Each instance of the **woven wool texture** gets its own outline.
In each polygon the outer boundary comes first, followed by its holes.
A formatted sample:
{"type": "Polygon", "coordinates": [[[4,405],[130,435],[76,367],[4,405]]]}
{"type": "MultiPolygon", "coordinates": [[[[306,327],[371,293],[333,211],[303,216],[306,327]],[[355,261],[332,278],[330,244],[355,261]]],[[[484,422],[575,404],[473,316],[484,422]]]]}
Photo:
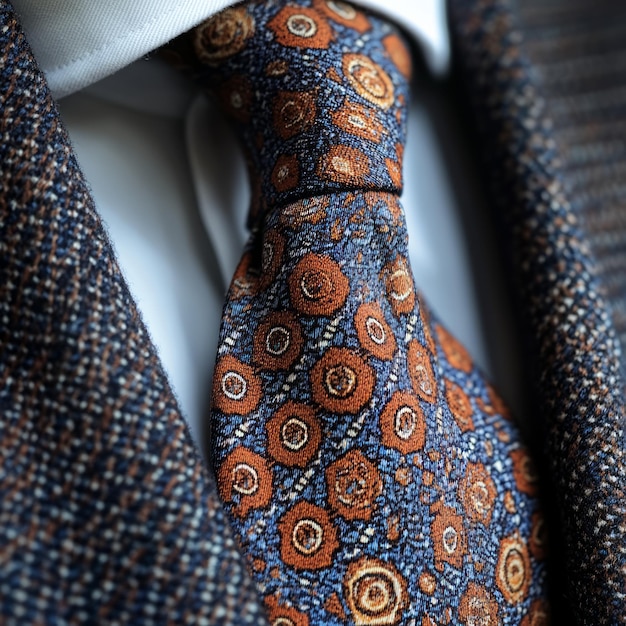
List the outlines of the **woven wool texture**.
{"type": "Polygon", "coordinates": [[[290,4],[268,1],[238,5],[209,20],[168,48],[167,56],[213,94],[239,132],[250,168],[254,200],[250,218],[252,237],[227,295],[214,380],[213,450],[219,489],[272,623],[296,625],[490,623],[535,625],[546,621],[543,527],[532,464],[502,401],[476,368],[464,348],[433,318],[414,286],[407,255],[407,232],[399,199],[411,58],[399,33],[385,21],[332,0],[301,0],[290,4]]]}
{"type": "Polygon", "coordinates": [[[193,445],[149,339],[125,285],[45,83],[36,66],[9,3],[2,1],[0,5],[0,621],[4,624],[264,624],[264,616],[231,535],[211,479],[193,445]]]}
{"type": "Polygon", "coordinates": [[[623,275],[617,268],[624,258],[618,241],[622,236],[620,127],[620,68],[615,55],[623,44],[624,12],[617,3],[517,3],[507,0],[451,1],[451,21],[460,69],[473,104],[473,119],[478,129],[494,206],[503,223],[502,240],[516,289],[527,354],[527,374],[537,390],[537,422],[544,428],[544,451],[560,517],[558,522],[567,559],[552,576],[566,583],[564,600],[579,624],[626,624],[625,484],[624,389],[616,328],[623,328],[623,275]],[[614,319],[607,295],[615,306],[614,319]]]}

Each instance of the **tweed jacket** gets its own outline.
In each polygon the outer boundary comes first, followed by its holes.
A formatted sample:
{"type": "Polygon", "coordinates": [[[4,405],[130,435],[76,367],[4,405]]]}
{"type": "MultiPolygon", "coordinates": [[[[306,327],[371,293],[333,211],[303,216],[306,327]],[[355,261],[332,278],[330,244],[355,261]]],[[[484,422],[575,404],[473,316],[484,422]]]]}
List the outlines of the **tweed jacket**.
{"type": "MultiPolygon", "coordinates": [[[[265,618],[219,502],[210,471],[197,453],[153,346],[124,281],[48,89],[8,0],[0,0],[0,615],[6,623],[136,623],[263,624],[265,618]]],[[[488,194],[496,215],[526,350],[526,374],[542,442],[538,454],[542,487],[554,509],[550,518],[555,604],[582,623],[624,623],[626,568],[623,533],[625,471],[623,453],[624,388],[618,336],[626,325],[619,315],[622,291],[613,273],[621,258],[597,233],[621,234],[618,193],[598,204],[597,180],[580,173],[591,164],[614,176],[622,164],[620,147],[599,131],[588,100],[568,101],[590,66],[612,86],[619,77],[605,75],[592,64],[573,66],[579,80],[562,80],[552,91],[537,77],[564,61],[544,41],[566,13],[556,5],[546,18],[538,1],[516,14],[509,0],[450,0],[450,24],[457,55],[457,93],[472,104],[463,112],[476,137],[488,194]]],[[[560,50],[571,51],[585,24],[584,4],[577,2],[565,41],[560,50]]],[[[623,109],[611,108],[612,121],[621,129],[626,121],[623,109]]],[[[609,8],[601,13],[604,29],[616,19],[609,8]]]]}

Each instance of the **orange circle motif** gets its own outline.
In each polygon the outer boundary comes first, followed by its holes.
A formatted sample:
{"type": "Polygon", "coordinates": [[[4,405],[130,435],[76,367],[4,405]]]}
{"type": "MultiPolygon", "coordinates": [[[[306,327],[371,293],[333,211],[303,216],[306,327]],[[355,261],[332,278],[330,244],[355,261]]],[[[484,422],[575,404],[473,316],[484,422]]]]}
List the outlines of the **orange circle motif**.
{"type": "Polygon", "coordinates": [[[241,446],[234,449],[219,467],[217,473],[217,479],[220,495],[225,502],[233,504],[233,513],[240,517],[246,516],[251,509],[261,508],[269,504],[272,494],[272,476],[265,459],[247,448],[241,446]]]}
{"type": "Polygon", "coordinates": [[[275,97],[273,105],[273,120],[276,131],[281,138],[288,139],[303,132],[312,125],[316,117],[316,113],[315,92],[282,91],[275,97]]]}
{"type": "Polygon", "coordinates": [[[536,599],[531,604],[528,612],[521,621],[520,626],[549,626],[550,622],[550,610],[544,599],[536,599]]]}
{"type": "Polygon", "coordinates": [[[194,49],[199,60],[206,64],[214,66],[244,49],[247,41],[254,33],[254,20],[244,7],[234,7],[225,10],[210,18],[194,30],[194,49]]]}
{"type": "Polygon", "coordinates": [[[376,109],[346,100],[341,108],[331,112],[331,118],[334,125],[351,134],[379,144],[384,128],[378,119],[376,109]]]}
{"type": "Polygon", "coordinates": [[[298,159],[295,155],[280,155],[277,159],[271,174],[271,181],[275,189],[279,192],[286,192],[296,187],[300,178],[300,167],[298,159]]]}
{"type": "Polygon", "coordinates": [[[411,55],[399,36],[395,34],[390,34],[383,39],[383,46],[394,64],[406,79],[410,79],[412,68],[411,55]]]}
{"type": "Polygon", "coordinates": [[[289,71],[289,65],[286,60],[280,59],[269,62],[265,69],[266,76],[274,77],[283,76],[289,71]]]}
{"type": "Polygon", "coordinates": [[[281,603],[280,602],[279,596],[270,596],[265,598],[264,602],[267,610],[267,615],[270,626],[309,626],[310,622],[308,616],[294,608],[281,603]]]}
{"type": "Polygon", "coordinates": [[[433,595],[436,589],[437,585],[436,577],[429,572],[422,572],[419,578],[419,584],[420,590],[424,593],[429,595],[433,595]]]}
{"type": "Polygon", "coordinates": [[[463,525],[463,518],[451,507],[439,505],[437,509],[435,517],[431,525],[430,531],[432,540],[434,545],[435,567],[438,571],[443,571],[443,564],[447,563],[458,569],[462,568],[463,558],[467,551],[466,537],[463,525]]]}
{"type": "Polygon", "coordinates": [[[469,354],[463,345],[441,325],[436,325],[436,332],[440,342],[441,347],[449,364],[454,368],[469,373],[472,371],[473,363],[469,354]]]}
{"type": "Polygon", "coordinates": [[[261,368],[272,370],[288,369],[300,357],[303,341],[302,329],[296,317],[293,313],[286,311],[275,311],[266,315],[255,332],[253,350],[253,359],[261,368]]]}
{"type": "Polygon", "coordinates": [[[372,28],[365,14],[355,9],[352,5],[340,0],[313,0],[313,7],[323,13],[333,21],[349,27],[360,33],[363,33],[372,28]]]}
{"type": "Polygon", "coordinates": [[[236,269],[229,290],[229,298],[236,299],[242,298],[251,295],[255,292],[257,284],[257,277],[252,270],[253,261],[251,252],[245,252],[236,269]]]}
{"type": "Polygon", "coordinates": [[[375,499],[381,494],[383,486],[378,469],[359,450],[352,450],[327,468],[326,473],[326,479],[329,505],[346,519],[370,519],[375,509],[375,499]]]}
{"type": "Polygon", "coordinates": [[[356,624],[378,624],[395,625],[401,622],[404,610],[409,602],[406,581],[393,565],[372,557],[363,557],[349,565],[343,584],[346,601],[356,624]]]}
{"type": "Polygon", "coordinates": [[[383,109],[387,109],[394,103],[394,87],[391,78],[376,62],[364,55],[351,53],[344,55],[342,62],[343,72],[352,87],[361,97],[383,109]]]}
{"type": "Polygon", "coordinates": [[[249,78],[244,76],[233,76],[220,87],[218,91],[218,96],[223,108],[228,115],[241,122],[247,123],[250,118],[251,108],[253,97],[252,88],[249,78]]]}
{"type": "Polygon", "coordinates": [[[323,179],[342,184],[360,186],[365,184],[365,178],[370,172],[370,161],[368,156],[362,151],[356,148],[349,146],[340,144],[331,146],[326,154],[322,155],[318,163],[317,172],[318,176],[323,179]]]}
{"type": "Polygon", "coordinates": [[[398,256],[392,263],[388,263],[383,269],[383,274],[387,295],[393,311],[394,315],[398,316],[412,312],[415,304],[415,293],[413,281],[408,263],[406,258],[398,256]]]}
{"type": "Polygon", "coordinates": [[[509,604],[518,604],[526,598],[530,586],[531,576],[531,565],[526,543],[516,534],[503,539],[500,543],[499,557],[496,567],[496,584],[509,604]]]}
{"type": "Polygon", "coordinates": [[[457,385],[448,379],[446,382],[446,400],[453,416],[459,428],[463,433],[474,430],[474,425],[472,417],[473,413],[473,409],[470,400],[463,390],[457,385]]]}
{"type": "Polygon", "coordinates": [[[286,6],[266,25],[274,34],[277,42],[284,46],[319,49],[327,48],[333,36],[333,31],[323,15],[311,8],[295,6],[286,6]]]}
{"type": "Polygon", "coordinates": [[[213,405],[219,410],[227,414],[247,415],[256,409],[261,397],[261,383],[253,368],[230,355],[220,357],[215,367],[213,389],[213,405]]]}
{"type": "Polygon", "coordinates": [[[524,448],[518,448],[510,452],[510,456],[513,462],[513,472],[516,484],[519,491],[531,496],[535,495],[537,491],[538,477],[533,461],[524,448]]]}
{"type": "Polygon", "coordinates": [[[495,484],[487,470],[482,463],[468,463],[465,475],[459,486],[459,497],[463,504],[469,518],[473,521],[482,523],[487,527],[491,520],[497,491],[495,484]]]}
{"type": "Polygon", "coordinates": [[[539,561],[543,560],[545,558],[547,551],[547,541],[548,541],[546,524],[542,513],[538,511],[532,515],[531,522],[531,533],[529,543],[530,551],[533,557],[539,561]]]}
{"type": "Polygon", "coordinates": [[[268,453],[279,463],[292,467],[305,467],[310,460],[315,456],[321,442],[321,427],[313,409],[305,404],[289,401],[278,410],[266,425],[268,436],[268,453]]]}
{"type": "Polygon", "coordinates": [[[434,373],[429,354],[425,347],[421,345],[418,340],[414,339],[409,343],[407,356],[408,370],[413,389],[419,398],[430,403],[435,402],[437,394],[437,386],[434,373]]]}
{"type": "Polygon", "coordinates": [[[499,623],[497,619],[498,609],[497,603],[487,589],[470,581],[467,588],[463,594],[459,606],[459,617],[462,623],[471,626],[478,624],[494,625],[499,623]]]}
{"type": "Polygon", "coordinates": [[[281,210],[280,220],[281,224],[287,228],[294,229],[298,229],[307,223],[314,224],[318,223],[326,217],[329,204],[328,196],[316,196],[311,198],[301,199],[287,205],[281,210]]]}
{"type": "Polygon", "coordinates": [[[330,519],[327,510],[305,501],[301,501],[288,511],[281,519],[278,524],[281,558],[286,564],[298,569],[321,569],[331,565],[333,556],[339,545],[337,538],[337,531],[330,519]]]}
{"type": "Polygon", "coordinates": [[[360,305],[355,315],[354,321],[359,341],[362,347],[367,350],[376,357],[383,360],[391,360],[395,354],[396,348],[396,341],[392,331],[387,322],[380,306],[376,303],[365,303],[360,305]]]}
{"type": "Polygon", "coordinates": [[[318,404],[329,411],[341,414],[354,414],[361,410],[371,399],[375,383],[375,375],[373,369],[360,356],[348,349],[344,348],[331,347],[313,367],[311,371],[312,399],[318,404]]]}
{"type": "Polygon", "coordinates": [[[349,292],[349,281],[335,261],[328,257],[312,253],[308,253],[298,262],[288,280],[292,304],[297,311],[309,315],[330,315],[339,309],[344,305],[349,292]]]}
{"type": "Polygon", "coordinates": [[[380,425],[382,433],[381,441],[385,446],[394,448],[403,454],[408,454],[423,449],[425,442],[426,426],[423,412],[418,401],[412,394],[400,391],[396,391],[380,415],[380,425]]]}
{"type": "Polygon", "coordinates": [[[385,162],[389,176],[393,185],[398,188],[402,188],[402,171],[400,162],[386,157],[385,162]]]}
{"type": "Polygon", "coordinates": [[[491,384],[487,383],[486,386],[488,398],[488,402],[486,402],[481,398],[477,399],[481,410],[490,415],[498,415],[507,420],[507,421],[511,420],[511,414],[504,400],[500,397],[491,384]]]}
{"type": "Polygon", "coordinates": [[[284,236],[276,230],[269,230],[264,234],[263,238],[261,254],[261,272],[258,283],[258,288],[262,290],[266,289],[274,280],[282,266],[285,241],[284,236]]]}
{"type": "Polygon", "coordinates": [[[422,324],[422,328],[424,333],[424,338],[425,344],[429,351],[434,355],[436,354],[436,345],[432,336],[431,329],[430,315],[425,305],[422,304],[420,307],[420,319],[422,324]]]}

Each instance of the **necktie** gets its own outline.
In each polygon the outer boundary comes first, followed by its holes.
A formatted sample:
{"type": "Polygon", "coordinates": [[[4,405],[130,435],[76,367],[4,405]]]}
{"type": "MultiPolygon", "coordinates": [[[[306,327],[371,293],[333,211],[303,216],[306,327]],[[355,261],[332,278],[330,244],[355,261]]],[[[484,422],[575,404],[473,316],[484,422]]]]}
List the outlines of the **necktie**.
{"type": "Polygon", "coordinates": [[[300,0],[287,4],[266,1],[241,4],[215,16],[172,45],[167,54],[214,94],[237,129],[246,153],[254,195],[250,216],[251,238],[229,290],[223,316],[213,390],[213,455],[219,490],[273,625],[336,624],[546,623],[544,541],[532,465],[501,400],[477,370],[464,348],[433,318],[414,286],[408,259],[404,213],[399,201],[411,58],[399,32],[382,19],[333,0],[300,0]]]}

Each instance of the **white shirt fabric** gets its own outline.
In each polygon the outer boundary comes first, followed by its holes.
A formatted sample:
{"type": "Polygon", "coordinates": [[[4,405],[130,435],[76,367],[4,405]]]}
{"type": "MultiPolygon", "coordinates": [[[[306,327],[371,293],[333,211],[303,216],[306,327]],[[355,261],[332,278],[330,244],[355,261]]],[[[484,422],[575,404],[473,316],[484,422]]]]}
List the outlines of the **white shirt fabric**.
{"type": "MultiPolygon", "coordinates": [[[[240,153],[218,113],[179,76],[156,60],[131,62],[229,3],[221,0],[178,2],[108,0],[99,4],[86,0],[47,0],[45,6],[32,0],[14,0],[40,63],[58,97],[75,94],[60,100],[60,109],[126,277],[165,366],[182,409],[201,448],[204,448],[211,383],[223,298],[247,236],[244,225],[249,198],[245,169],[240,153]]],[[[464,342],[480,366],[498,383],[513,407],[518,403],[514,351],[507,312],[498,297],[503,283],[486,223],[472,214],[469,232],[465,212],[481,204],[470,179],[460,174],[467,169],[463,152],[452,145],[456,120],[436,88],[426,82],[416,88],[410,111],[403,200],[409,232],[411,262],[418,286],[442,321],[464,342]],[[470,258],[470,243],[479,235],[472,249],[481,251],[477,258],[470,258]],[[442,148],[442,127],[448,135],[442,148]]],[[[435,75],[445,70],[449,59],[443,0],[425,0],[417,5],[404,0],[369,0],[365,3],[393,16],[415,36],[435,75]]]]}
{"type": "MultiPolygon", "coordinates": [[[[46,74],[54,95],[58,98],[75,92],[121,69],[227,6],[235,4],[233,0],[110,0],[99,2],[88,0],[14,0],[14,4],[41,67],[46,74]]],[[[449,61],[449,47],[445,24],[445,0],[358,0],[362,5],[387,14],[414,36],[435,73],[445,71],[449,61]]]]}

